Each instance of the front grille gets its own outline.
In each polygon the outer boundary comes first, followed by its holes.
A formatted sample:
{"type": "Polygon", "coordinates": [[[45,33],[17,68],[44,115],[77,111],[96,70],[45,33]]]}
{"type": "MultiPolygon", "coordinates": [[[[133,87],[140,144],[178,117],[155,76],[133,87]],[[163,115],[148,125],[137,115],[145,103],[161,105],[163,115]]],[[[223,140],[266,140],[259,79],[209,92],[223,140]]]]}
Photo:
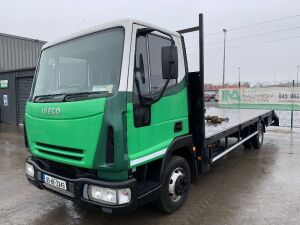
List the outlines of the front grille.
{"type": "Polygon", "coordinates": [[[51,145],[43,143],[37,142],[36,143],[36,148],[39,152],[45,154],[43,155],[48,155],[66,159],[72,159],[70,160],[80,161],[83,159],[84,155],[83,152],[85,152],[81,149],[70,148],[61,146],[51,145]]]}
{"type": "Polygon", "coordinates": [[[97,170],[93,169],[87,169],[69,165],[67,164],[61,163],[54,161],[34,156],[32,156],[33,161],[38,164],[39,167],[48,172],[54,174],[71,179],[84,178],[97,179],[97,170]]]}

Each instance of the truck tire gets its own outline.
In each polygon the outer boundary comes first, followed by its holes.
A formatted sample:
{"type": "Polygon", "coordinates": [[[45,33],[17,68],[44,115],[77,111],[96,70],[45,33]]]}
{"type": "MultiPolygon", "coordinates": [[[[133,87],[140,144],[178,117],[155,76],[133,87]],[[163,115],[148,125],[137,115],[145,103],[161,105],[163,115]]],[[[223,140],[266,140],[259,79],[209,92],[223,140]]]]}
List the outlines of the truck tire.
{"type": "Polygon", "coordinates": [[[165,169],[163,173],[163,181],[161,193],[160,197],[157,203],[159,208],[162,212],[171,214],[183,205],[187,198],[190,185],[191,181],[191,174],[189,165],[187,161],[183,157],[177,156],[172,156],[165,169]]]}
{"type": "Polygon", "coordinates": [[[258,134],[256,135],[251,139],[251,143],[255,150],[256,149],[260,149],[262,147],[264,138],[264,127],[262,123],[258,123],[257,128],[258,134]]]}

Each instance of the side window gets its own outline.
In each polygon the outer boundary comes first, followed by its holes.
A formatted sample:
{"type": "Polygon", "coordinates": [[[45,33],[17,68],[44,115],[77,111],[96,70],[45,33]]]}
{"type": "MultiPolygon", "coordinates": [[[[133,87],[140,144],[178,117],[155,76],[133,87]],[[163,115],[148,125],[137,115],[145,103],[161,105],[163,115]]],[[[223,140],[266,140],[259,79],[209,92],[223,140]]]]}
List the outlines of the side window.
{"type": "MultiPolygon", "coordinates": [[[[134,78],[133,103],[140,103],[139,96],[148,96],[152,94],[157,93],[161,91],[166,81],[162,75],[161,52],[163,47],[171,46],[171,40],[167,37],[154,34],[149,34],[145,36],[138,36],[136,40],[135,60],[134,73],[134,78]]],[[[177,81],[172,78],[169,82],[168,87],[175,85],[177,81]]]]}
{"type": "MultiPolygon", "coordinates": [[[[161,36],[149,34],[148,36],[149,50],[150,71],[151,75],[151,80],[150,85],[151,89],[151,93],[159,92],[162,88],[164,85],[166,81],[162,77],[161,53],[161,48],[167,46],[171,46],[171,40],[167,38],[161,36]]],[[[176,80],[170,80],[168,87],[174,85],[176,82],[176,80]]]]}
{"type": "Polygon", "coordinates": [[[134,71],[134,94],[133,99],[134,103],[138,103],[139,101],[138,97],[139,95],[144,96],[149,95],[150,91],[149,74],[148,60],[147,47],[147,41],[146,37],[142,36],[138,36],[136,42],[135,62],[134,71]]]}

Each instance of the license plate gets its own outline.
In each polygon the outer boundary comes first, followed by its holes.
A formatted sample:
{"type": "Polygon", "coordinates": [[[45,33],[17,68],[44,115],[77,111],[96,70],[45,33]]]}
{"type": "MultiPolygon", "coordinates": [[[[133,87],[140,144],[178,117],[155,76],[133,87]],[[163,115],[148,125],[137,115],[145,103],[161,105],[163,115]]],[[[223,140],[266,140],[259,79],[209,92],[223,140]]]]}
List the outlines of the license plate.
{"type": "Polygon", "coordinates": [[[48,175],[44,174],[43,177],[44,183],[46,183],[58,188],[65,190],[67,190],[67,188],[66,181],[65,181],[52,177],[48,175]]]}

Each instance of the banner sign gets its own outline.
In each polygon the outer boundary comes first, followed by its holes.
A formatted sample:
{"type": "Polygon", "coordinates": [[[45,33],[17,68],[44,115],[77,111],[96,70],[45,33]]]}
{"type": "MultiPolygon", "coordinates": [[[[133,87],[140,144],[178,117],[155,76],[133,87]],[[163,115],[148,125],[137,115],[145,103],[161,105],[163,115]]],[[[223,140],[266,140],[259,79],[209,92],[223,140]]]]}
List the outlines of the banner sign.
{"type": "Polygon", "coordinates": [[[254,108],[282,110],[300,110],[300,87],[268,87],[264,88],[256,88],[234,89],[219,89],[219,106],[225,108],[254,108]]]}

